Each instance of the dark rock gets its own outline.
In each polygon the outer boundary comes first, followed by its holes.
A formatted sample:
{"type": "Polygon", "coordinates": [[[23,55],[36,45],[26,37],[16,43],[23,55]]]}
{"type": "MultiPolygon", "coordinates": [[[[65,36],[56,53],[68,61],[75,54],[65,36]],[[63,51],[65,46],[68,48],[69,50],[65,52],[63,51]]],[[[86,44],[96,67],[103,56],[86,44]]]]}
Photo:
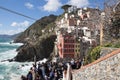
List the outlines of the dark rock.
{"type": "Polygon", "coordinates": [[[9,62],[13,62],[15,60],[13,59],[9,59],[5,60],[0,61],[2,62],[9,61],[9,62]]]}
{"type": "Polygon", "coordinates": [[[16,57],[15,56],[15,61],[23,62],[26,61],[33,61],[34,59],[35,54],[37,59],[38,60],[42,60],[44,58],[48,58],[53,51],[54,46],[54,42],[56,38],[56,35],[51,35],[51,36],[47,38],[42,40],[36,45],[31,45],[29,44],[21,46],[18,50],[18,53],[16,57]]]}
{"type": "Polygon", "coordinates": [[[17,55],[15,58],[15,62],[16,61],[22,62],[32,60],[33,62],[35,53],[34,49],[35,48],[31,45],[24,45],[20,47],[17,55]]]}

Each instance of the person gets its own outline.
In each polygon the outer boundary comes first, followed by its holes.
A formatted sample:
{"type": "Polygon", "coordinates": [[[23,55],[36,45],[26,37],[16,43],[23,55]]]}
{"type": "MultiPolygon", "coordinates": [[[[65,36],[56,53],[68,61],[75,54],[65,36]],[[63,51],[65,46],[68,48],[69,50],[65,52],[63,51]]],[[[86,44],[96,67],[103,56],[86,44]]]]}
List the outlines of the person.
{"type": "Polygon", "coordinates": [[[54,69],[50,69],[49,78],[51,80],[53,80],[54,76],[54,69]]]}
{"type": "Polygon", "coordinates": [[[27,80],[27,78],[26,77],[22,75],[21,78],[21,80],[27,80]]]}
{"type": "Polygon", "coordinates": [[[33,80],[32,72],[30,70],[27,75],[27,79],[29,80],[33,80]]]}
{"type": "Polygon", "coordinates": [[[81,66],[84,66],[84,63],[85,59],[83,58],[81,62],[81,66]]]}
{"type": "Polygon", "coordinates": [[[58,80],[59,78],[58,72],[55,68],[54,76],[53,80],[58,80]]]}
{"type": "Polygon", "coordinates": [[[72,80],[72,78],[71,67],[69,63],[67,63],[67,66],[64,66],[63,76],[63,80],[72,80]]]}
{"type": "Polygon", "coordinates": [[[42,78],[42,71],[41,67],[42,67],[40,63],[38,65],[38,69],[37,70],[40,77],[42,78]]]}

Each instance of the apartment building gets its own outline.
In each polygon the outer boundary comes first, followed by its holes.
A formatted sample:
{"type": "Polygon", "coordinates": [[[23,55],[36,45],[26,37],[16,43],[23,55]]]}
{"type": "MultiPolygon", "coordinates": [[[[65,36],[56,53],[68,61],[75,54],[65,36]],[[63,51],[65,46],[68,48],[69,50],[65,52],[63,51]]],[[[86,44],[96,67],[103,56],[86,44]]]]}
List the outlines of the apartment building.
{"type": "Polygon", "coordinates": [[[92,9],[94,13],[98,13],[96,11],[96,9],[86,8],[82,9],[84,8],[78,8],[74,6],[66,6],[69,8],[65,8],[65,12],[62,18],[58,21],[57,21],[56,25],[57,23],[57,31],[56,29],[57,38],[56,42],[58,50],[59,56],[61,58],[75,58],[77,57],[82,58],[86,55],[89,48],[90,47],[95,47],[96,45],[96,40],[93,38],[92,38],[95,34],[98,29],[98,27],[96,31],[95,25],[91,25],[90,26],[91,22],[86,21],[92,19],[93,14],[91,13],[92,9]],[[93,32],[95,33],[92,33],[93,32]]]}

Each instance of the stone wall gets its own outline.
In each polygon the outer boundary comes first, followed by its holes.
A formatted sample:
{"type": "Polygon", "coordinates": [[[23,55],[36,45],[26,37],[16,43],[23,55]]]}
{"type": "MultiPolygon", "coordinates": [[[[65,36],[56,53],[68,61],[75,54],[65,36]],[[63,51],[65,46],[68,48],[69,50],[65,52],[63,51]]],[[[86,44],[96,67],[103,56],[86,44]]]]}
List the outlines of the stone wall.
{"type": "Polygon", "coordinates": [[[82,67],[81,69],[74,71],[73,72],[73,80],[120,80],[120,49],[119,49],[115,51],[114,51],[107,55],[99,59],[92,63],[82,67]]]}
{"type": "Polygon", "coordinates": [[[101,57],[103,57],[113,51],[119,49],[117,48],[112,48],[104,47],[101,49],[100,56],[101,57]]]}

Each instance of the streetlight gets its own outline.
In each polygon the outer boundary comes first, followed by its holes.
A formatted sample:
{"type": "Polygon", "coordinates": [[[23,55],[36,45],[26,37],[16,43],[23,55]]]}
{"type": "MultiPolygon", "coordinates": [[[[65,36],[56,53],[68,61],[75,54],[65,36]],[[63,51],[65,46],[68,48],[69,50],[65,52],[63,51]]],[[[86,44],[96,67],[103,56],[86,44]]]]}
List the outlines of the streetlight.
{"type": "Polygon", "coordinates": [[[101,14],[101,18],[100,31],[100,46],[103,45],[103,22],[105,18],[105,12],[102,12],[101,14]]]}
{"type": "Polygon", "coordinates": [[[36,73],[37,75],[36,69],[37,57],[37,53],[35,47],[33,45],[34,55],[34,66],[33,66],[35,70],[33,71],[35,71],[35,75],[33,76],[35,76],[35,80],[36,80],[36,73]]]}

